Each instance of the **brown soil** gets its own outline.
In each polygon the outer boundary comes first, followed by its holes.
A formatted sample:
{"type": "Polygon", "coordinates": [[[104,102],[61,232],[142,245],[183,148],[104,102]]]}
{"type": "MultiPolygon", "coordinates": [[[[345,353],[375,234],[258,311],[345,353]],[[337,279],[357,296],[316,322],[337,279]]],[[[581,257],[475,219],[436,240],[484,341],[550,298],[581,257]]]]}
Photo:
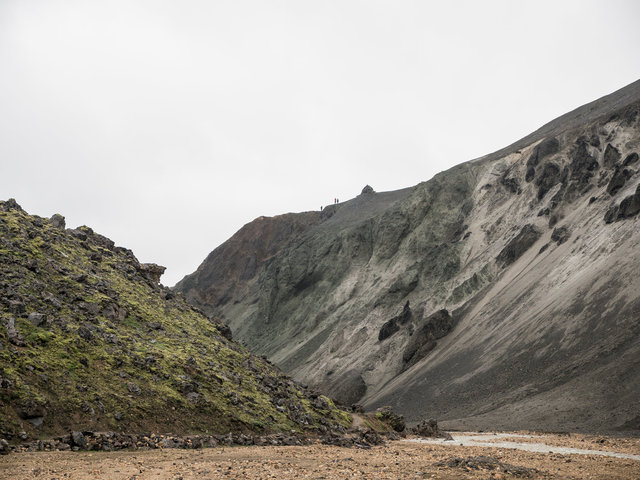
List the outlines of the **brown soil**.
{"type": "MultiPolygon", "coordinates": [[[[342,448],[322,445],[298,447],[233,447],[198,450],[172,450],[97,452],[45,452],[12,454],[0,459],[0,479],[90,480],[101,479],[129,480],[156,479],[160,480],[215,479],[341,479],[351,478],[366,479],[411,479],[434,478],[443,480],[468,479],[550,478],[557,479],[622,479],[640,478],[640,461],[581,455],[544,454],[504,449],[409,443],[400,440],[367,450],[342,448]],[[478,470],[461,467],[434,466],[435,462],[448,461],[454,457],[468,458],[479,456],[492,457],[503,464],[537,470],[527,475],[501,472],[488,467],[478,470]]],[[[544,436],[557,439],[562,436],[544,436]]]]}

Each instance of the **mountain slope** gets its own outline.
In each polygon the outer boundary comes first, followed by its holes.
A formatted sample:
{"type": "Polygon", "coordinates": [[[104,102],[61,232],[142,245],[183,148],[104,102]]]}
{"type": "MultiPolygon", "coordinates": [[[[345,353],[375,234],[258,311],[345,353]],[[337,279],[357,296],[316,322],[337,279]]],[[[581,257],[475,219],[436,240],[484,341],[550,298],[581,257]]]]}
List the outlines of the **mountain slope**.
{"type": "MultiPolygon", "coordinates": [[[[638,255],[640,195],[636,190],[640,180],[640,81],[619,91],[558,118],[509,147],[441,173],[415,187],[395,192],[366,193],[337,206],[333,215],[307,227],[298,237],[278,245],[278,252],[255,271],[254,279],[226,292],[229,299],[221,306],[214,301],[199,304],[209,313],[222,316],[242,341],[275,361],[294,376],[326,389],[343,401],[375,406],[390,403],[413,422],[428,414],[465,428],[640,429],[639,383],[640,344],[638,255]]],[[[189,299],[213,291],[215,285],[188,279],[177,286],[189,299]]],[[[219,265],[211,257],[200,267],[215,271],[219,265]]],[[[241,257],[251,256],[251,248],[235,251],[241,257]]]]}
{"type": "Polygon", "coordinates": [[[15,201],[0,202],[0,424],[0,436],[15,439],[22,430],[30,437],[44,437],[76,430],[112,430],[128,432],[189,433],[265,432],[298,430],[319,431],[350,424],[349,414],[336,408],[331,401],[290,380],[267,362],[230,340],[227,327],[202,315],[158,282],[164,268],[151,264],[140,264],[130,250],[115,246],[113,242],[87,228],[65,229],[63,217],[42,218],[26,214],[15,201]]]}

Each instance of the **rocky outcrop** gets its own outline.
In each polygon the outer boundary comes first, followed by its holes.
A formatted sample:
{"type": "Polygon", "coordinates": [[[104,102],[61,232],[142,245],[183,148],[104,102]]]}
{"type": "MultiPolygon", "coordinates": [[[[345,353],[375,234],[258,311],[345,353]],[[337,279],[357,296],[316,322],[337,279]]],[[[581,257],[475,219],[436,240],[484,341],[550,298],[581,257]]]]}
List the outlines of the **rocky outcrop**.
{"type": "Polygon", "coordinates": [[[162,275],[166,269],[166,267],[151,263],[139,264],[138,269],[140,273],[149,283],[153,285],[157,285],[160,281],[162,275]]]}
{"type": "Polygon", "coordinates": [[[615,221],[627,219],[636,216],[640,211],[640,184],[638,184],[635,193],[624,198],[619,205],[612,205],[607,211],[604,217],[605,223],[609,224],[615,221]]]}
{"type": "Polygon", "coordinates": [[[402,313],[392,318],[383,324],[381,328],[378,336],[378,340],[381,341],[391,336],[399,330],[401,326],[406,324],[412,319],[412,313],[409,302],[408,300],[403,309],[402,313]]]}
{"type": "MultiPolygon", "coordinates": [[[[640,285],[634,279],[639,264],[637,214],[640,207],[637,147],[640,142],[640,81],[629,87],[560,117],[507,148],[443,172],[428,181],[404,190],[363,194],[314,216],[313,222],[291,238],[274,243],[273,255],[255,267],[250,280],[240,280],[239,273],[255,252],[245,232],[217,249],[218,253],[205,260],[190,283],[176,286],[195,304],[229,323],[236,337],[305,382],[325,388],[334,396],[374,407],[391,404],[412,423],[428,415],[459,428],[525,428],[570,429],[625,428],[640,412],[634,405],[635,392],[618,387],[640,381],[637,319],[640,285]],[[238,281],[207,281],[204,272],[226,272],[238,281]],[[240,237],[247,241],[247,248],[233,249],[240,237]],[[237,269],[231,268],[229,258],[235,258],[237,269]],[[405,305],[411,314],[404,320],[405,305]]],[[[260,238],[260,219],[248,226],[260,238]]],[[[309,212],[287,221],[304,221],[309,212]]]]}
{"type": "Polygon", "coordinates": [[[537,178],[535,183],[538,187],[537,196],[538,200],[542,199],[547,193],[552,188],[556,185],[561,182],[561,169],[556,163],[548,162],[542,166],[541,172],[537,178]]]}
{"type": "Polygon", "coordinates": [[[412,336],[404,350],[402,358],[405,368],[407,368],[425,357],[437,345],[436,341],[447,335],[454,328],[454,320],[446,309],[442,309],[429,316],[417,329],[412,336]]]}
{"type": "Polygon", "coordinates": [[[595,157],[591,154],[591,148],[586,138],[582,136],[576,141],[571,154],[571,162],[569,165],[570,176],[569,174],[567,193],[582,194],[590,184],[590,180],[594,177],[595,171],[599,169],[599,164],[595,157]]]}
{"type": "Polygon", "coordinates": [[[631,170],[617,166],[614,171],[610,181],[609,182],[606,189],[607,193],[611,196],[614,196],[619,191],[623,188],[626,182],[633,174],[631,170]]]}
{"type": "Polygon", "coordinates": [[[531,155],[528,159],[526,163],[527,167],[535,167],[543,160],[548,156],[552,155],[558,152],[560,148],[560,144],[557,138],[553,137],[545,139],[537,145],[535,147],[531,155]]]}
{"type": "Polygon", "coordinates": [[[63,230],[64,230],[66,226],[65,217],[59,214],[54,214],[50,219],[51,224],[56,228],[63,230]]]}
{"type": "Polygon", "coordinates": [[[621,157],[620,153],[617,148],[608,143],[603,156],[603,162],[604,166],[610,168],[614,166],[618,161],[621,157]]]}
{"type": "Polygon", "coordinates": [[[521,257],[541,236],[542,232],[532,224],[526,224],[514,238],[510,240],[496,258],[496,261],[504,267],[513,263],[521,257]]]}
{"type": "Polygon", "coordinates": [[[443,438],[447,440],[452,440],[451,435],[439,429],[437,421],[434,419],[430,419],[426,420],[423,420],[417,425],[411,429],[411,433],[414,435],[426,438],[443,438]]]}
{"type": "Polygon", "coordinates": [[[623,167],[627,167],[631,165],[634,165],[639,159],[640,158],[637,152],[631,152],[625,159],[623,163],[623,167]]]}

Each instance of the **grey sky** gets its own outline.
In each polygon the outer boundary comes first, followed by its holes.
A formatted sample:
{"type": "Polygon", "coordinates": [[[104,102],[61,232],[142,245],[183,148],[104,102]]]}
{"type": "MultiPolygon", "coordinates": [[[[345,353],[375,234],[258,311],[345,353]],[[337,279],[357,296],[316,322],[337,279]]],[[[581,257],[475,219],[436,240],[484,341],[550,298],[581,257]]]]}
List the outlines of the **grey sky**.
{"type": "Polygon", "coordinates": [[[317,209],[333,200],[353,198],[367,182],[380,192],[411,186],[455,164],[490,153],[522,137],[553,118],[640,78],[640,3],[633,1],[486,1],[482,2],[372,1],[139,1],[0,0],[0,199],[14,197],[28,212],[48,217],[56,211],[66,216],[69,227],[85,224],[133,251],[141,261],[158,263],[169,267],[162,281],[169,286],[194,270],[209,252],[256,216],[317,209]]]}

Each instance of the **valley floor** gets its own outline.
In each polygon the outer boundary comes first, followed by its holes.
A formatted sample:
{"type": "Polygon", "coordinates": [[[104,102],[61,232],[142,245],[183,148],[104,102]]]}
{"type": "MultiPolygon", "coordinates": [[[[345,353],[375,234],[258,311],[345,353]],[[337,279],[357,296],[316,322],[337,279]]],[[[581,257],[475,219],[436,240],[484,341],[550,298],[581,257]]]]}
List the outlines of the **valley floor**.
{"type": "Polygon", "coordinates": [[[454,434],[455,441],[419,443],[412,439],[389,442],[385,445],[367,450],[320,445],[293,447],[223,447],[200,450],[167,450],[100,452],[41,452],[13,454],[0,458],[0,479],[92,480],[105,478],[129,480],[155,479],[162,480],[213,479],[347,479],[412,479],[433,478],[445,480],[462,479],[523,478],[578,479],[621,479],[640,478],[640,461],[634,458],[640,454],[640,439],[577,435],[542,435],[519,433],[507,438],[487,434],[475,436],[474,445],[460,446],[469,441],[460,438],[469,434],[454,434]],[[530,452],[511,448],[478,446],[479,443],[495,442],[499,440],[525,444],[547,444],[550,450],[544,452],[530,452]],[[628,455],[633,458],[618,458],[592,454],[576,454],[556,453],[558,448],[605,451],[628,455]]]}

